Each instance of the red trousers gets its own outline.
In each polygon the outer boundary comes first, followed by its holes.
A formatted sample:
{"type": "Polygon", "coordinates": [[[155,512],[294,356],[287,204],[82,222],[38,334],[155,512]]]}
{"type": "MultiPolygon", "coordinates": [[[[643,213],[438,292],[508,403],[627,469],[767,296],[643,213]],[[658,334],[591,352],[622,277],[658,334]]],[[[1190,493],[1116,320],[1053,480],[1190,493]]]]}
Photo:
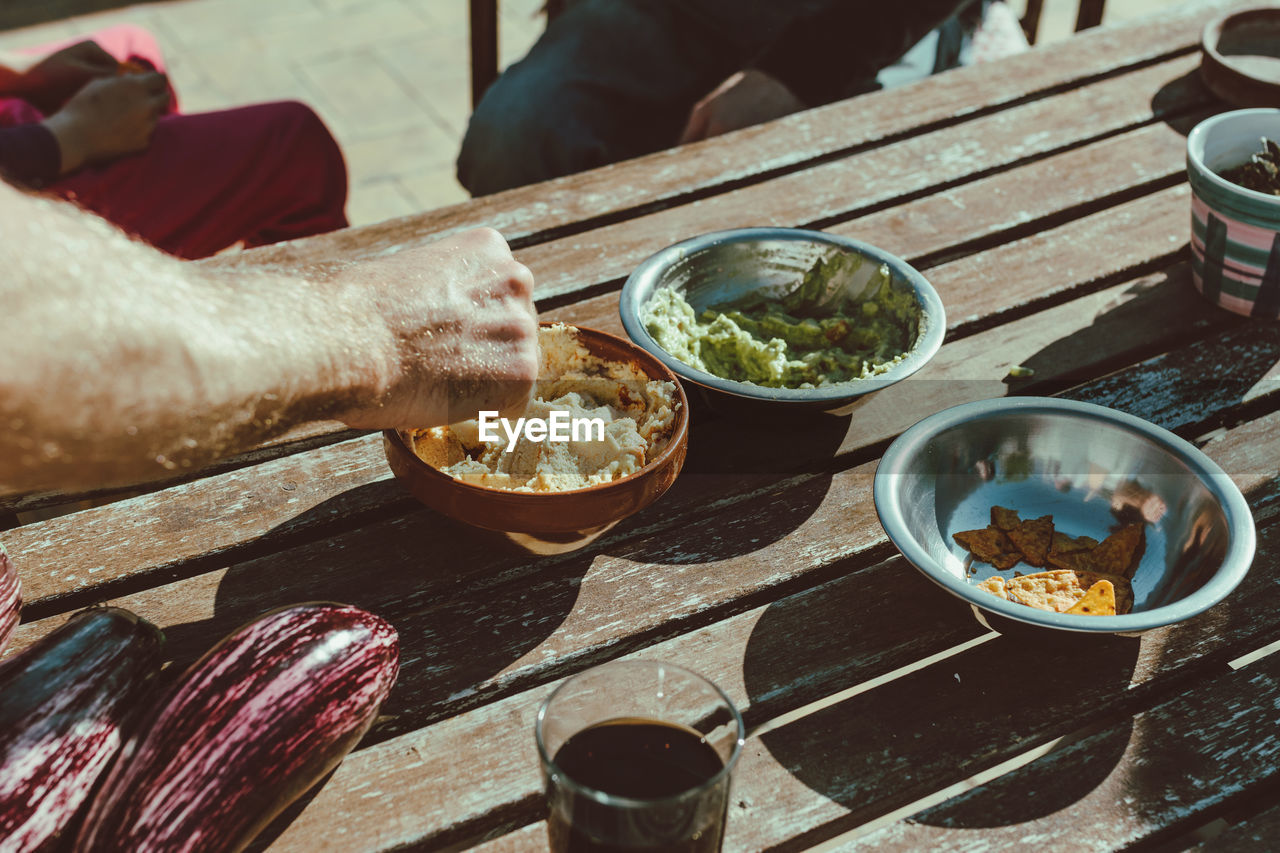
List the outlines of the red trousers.
{"type": "MultiPolygon", "coordinates": [[[[176,96],[169,114],[160,118],[147,150],[100,165],[86,167],[48,185],[44,192],[73,201],[160,249],[182,258],[200,258],[240,243],[249,247],[331,231],[346,226],[347,173],[341,150],[319,117],[306,105],[289,100],[192,115],[178,114],[176,96]]],[[[95,33],[90,38],[119,60],[142,61],[163,72],[164,62],[155,40],[143,29],[125,25],[95,33]]],[[[0,126],[39,121],[45,117],[25,100],[0,97],[0,126]]],[[[38,49],[46,54],[65,46],[66,42],[38,49]]]]}

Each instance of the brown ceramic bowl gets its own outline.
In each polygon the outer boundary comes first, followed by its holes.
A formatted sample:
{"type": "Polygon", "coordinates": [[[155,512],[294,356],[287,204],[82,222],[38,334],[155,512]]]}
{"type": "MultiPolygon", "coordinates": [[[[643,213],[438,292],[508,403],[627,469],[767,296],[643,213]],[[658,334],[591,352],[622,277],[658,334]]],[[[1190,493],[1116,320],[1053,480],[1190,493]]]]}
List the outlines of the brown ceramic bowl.
{"type": "Polygon", "coordinates": [[[1210,22],[1203,31],[1201,74],[1208,88],[1221,99],[1240,107],[1280,107],[1280,7],[1266,6],[1229,13],[1210,22]]]}
{"type": "Polygon", "coordinates": [[[677,377],[657,359],[633,343],[596,330],[578,327],[578,340],[594,355],[606,360],[633,364],[650,378],[674,382],[678,407],[670,441],[655,459],[634,474],[612,482],[570,491],[539,493],[509,491],[461,482],[429,465],[415,454],[406,435],[391,429],[383,433],[385,451],[392,472],[419,501],[446,516],[480,528],[512,534],[517,541],[527,545],[530,537],[549,545],[537,551],[564,550],[553,545],[584,544],[616,522],[650,505],[672,485],[682,468],[687,450],[689,413],[687,397],[677,377]]]}

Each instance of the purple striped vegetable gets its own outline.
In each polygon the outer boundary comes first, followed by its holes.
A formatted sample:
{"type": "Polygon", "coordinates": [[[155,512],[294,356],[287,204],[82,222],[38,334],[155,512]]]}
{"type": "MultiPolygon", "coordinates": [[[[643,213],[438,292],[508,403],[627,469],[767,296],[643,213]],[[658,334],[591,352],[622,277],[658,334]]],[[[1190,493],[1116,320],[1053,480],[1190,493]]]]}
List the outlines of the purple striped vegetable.
{"type": "Polygon", "coordinates": [[[118,607],[79,611],[62,627],[0,665],[0,852],[9,853],[49,850],[75,831],[70,827],[103,771],[119,750],[160,669],[162,636],[155,626],[118,607]]]}
{"type": "Polygon", "coordinates": [[[0,654],[4,650],[13,631],[18,624],[22,603],[20,582],[15,568],[2,543],[0,543],[0,654]]]}
{"type": "Polygon", "coordinates": [[[180,676],[149,723],[126,746],[94,802],[75,846],[80,851],[234,851],[242,849],[280,812],[333,769],[369,729],[398,672],[398,638],[393,628],[380,618],[351,606],[312,602],[272,612],[230,634],[180,676]]]}

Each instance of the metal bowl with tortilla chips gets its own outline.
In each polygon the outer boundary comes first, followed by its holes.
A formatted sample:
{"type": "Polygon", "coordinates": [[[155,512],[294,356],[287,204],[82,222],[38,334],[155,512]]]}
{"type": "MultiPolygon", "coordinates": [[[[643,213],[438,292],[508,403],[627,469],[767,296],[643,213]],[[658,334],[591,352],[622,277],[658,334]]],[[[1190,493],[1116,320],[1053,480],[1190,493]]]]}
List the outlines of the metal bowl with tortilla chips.
{"type": "Polygon", "coordinates": [[[888,448],[875,472],[875,507],[886,533],[909,562],[944,589],[971,605],[980,621],[999,630],[1010,623],[1078,632],[1133,635],[1191,618],[1223,600],[1243,580],[1255,553],[1255,526],[1247,503],[1232,479],[1196,447],[1142,419],[1100,406],[1055,398],[1026,397],[979,401],[942,411],[910,427],[888,448]]]}

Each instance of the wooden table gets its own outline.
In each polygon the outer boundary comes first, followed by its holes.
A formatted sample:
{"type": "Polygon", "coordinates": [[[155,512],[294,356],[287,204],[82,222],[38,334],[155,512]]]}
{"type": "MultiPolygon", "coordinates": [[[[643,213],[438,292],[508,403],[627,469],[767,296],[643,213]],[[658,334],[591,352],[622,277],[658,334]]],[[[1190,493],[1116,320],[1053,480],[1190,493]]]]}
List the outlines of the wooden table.
{"type": "MultiPolygon", "coordinates": [[[[17,528],[2,534],[23,575],[28,607],[14,646],[21,649],[80,607],[107,598],[164,626],[172,659],[185,664],[237,625],[272,607],[312,599],[348,600],[389,618],[401,633],[404,669],[375,729],[319,791],[272,830],[273,850],[538,849],[546,843],[532,728],[536,707],[562,678],[604,661],[634,655],[685,663],[719,682],[742,708],[752,732],[738,770],[725,850],[1179,848],[1198,843],[1225,849],[1280,835],[1280,668],[1277,588],[1280,325],[1238,318],[1205,304],[1190,284],[1184,134],[1202,116],[1224,109],[1199,83],[1197,38],[1219,3],[1090,33],[998,64],[946,73],[911,88],[854,99],[684,149],[399,220],[255,252],[216,264],[311,263],[365,257],[471,225],[497,226],[535,272],[544,316],[618,332],[619,283],[650,252],[695,233],[746,225],[809,226],[858,237],[912,260],[939,289],[949,315],[948,341],[919,377],[878,394],[849,420],[797,430],[763,430],[696,411],[687,468],[671,492],[582,551],[534,559],[418,506],[388,474],[379,437],[317,428],[152,493],[17,528]],[[991,633],[906,563],[885,538],[871,503],[873,471],[888,441],[912,423],[952,403],[1015,394],[1058,394],[1130,411],[1195,441],[1233,477],[1250,501],[1259,527],[1259,554],[1246,581],[1225,603],[1178,627],[1109,642],[1085,663],[1076,640],[1031,644],[991,633]],[[1012,364],[1034,368],[1033,378],[1008,379],[1012,364]]],[[[54,500],[36,495],[7,505],[25,510],[54,500]]]]}

